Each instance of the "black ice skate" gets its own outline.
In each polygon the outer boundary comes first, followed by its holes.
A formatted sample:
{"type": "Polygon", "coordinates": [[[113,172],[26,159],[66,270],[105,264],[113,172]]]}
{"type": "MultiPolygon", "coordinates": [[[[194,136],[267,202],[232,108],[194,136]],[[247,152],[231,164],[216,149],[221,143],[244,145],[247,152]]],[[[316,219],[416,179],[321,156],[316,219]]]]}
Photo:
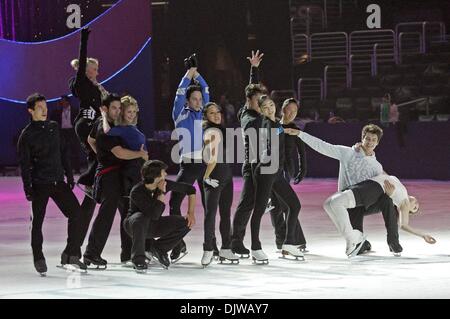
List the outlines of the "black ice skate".
{"type": "Polygon", "coordinates": [[[184,241],[181,241],[177,246],[173,248],[171,253],[170,256],[171,263],[174,264],[180,260],[188,254],[186,245],[184,241]]]}
{"type": "Polygon", "coordinates": [[[63,253],[61,257],[61,265],[57,266],[58,268],[62,268],[68,271],[84,273],[87,273],[87,268],[86,264],[80,261],[78,256],[69,256],[63,253]]]}
{"type": "Polygon", "coordinates": [[[34,262],[34,266],[36,270],[39,274],[40,276],[45,277],[47,272],[47,267],[45,259],[41,259],[34,262]]]}
{"type": "Polygon", "coordinates": [[[132,261],[133,267],[135,269],[136,273],[140,274],[144,274],[147,272],[148,266],[145,260],[145,258],[137,258],[136,260],[132,261]]]}
{"type": "Polygon", "coordinates": [[[238,244],[232,245],[232,252],[237,255],[242,259],[248,259],[250,256],[250,250],[247,249],[243,244],[244,243],[240,243],[238,244]]]}
{"type": "Polygon", "coordinates": [[[401,245],[397,242],[398,243],[393,243],[393,242],[388,244],[390,252],[392,252],[396,257],[400,257],[401,255],[402,250],[403,250],[401,245]]]}
{"type": "Polygon", "coordinates": [[[105,270],[107,267],[107,261],[103,259],[99,256],[94,256],[84,255],[83,257],[83,261],[86,266],[89,267],[91,264],[95,267],[89,269],[105,270]]]}

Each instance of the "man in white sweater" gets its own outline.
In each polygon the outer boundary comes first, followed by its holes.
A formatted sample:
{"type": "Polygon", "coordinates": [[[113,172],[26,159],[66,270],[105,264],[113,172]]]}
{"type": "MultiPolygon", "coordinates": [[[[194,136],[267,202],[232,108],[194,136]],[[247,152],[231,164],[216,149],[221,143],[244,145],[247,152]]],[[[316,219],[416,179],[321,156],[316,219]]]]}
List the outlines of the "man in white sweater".
{"type": "MultiPolygon", "coordinates": [[[[382,174],[383,170],[382,165],[377,161],[374,150],[380,141],[383,134],[382,129],[375,125],[371,124],[365,126],[362,131],[361,152],[354,148],[340,145],[332,145],[308,134],[294,129],[285,129],[286,134],[297,135],[310,147],[323,155],[339,160],[340,164],[339,172],[338,189],[339,192],[343,191],[356,184],[382,174]]],[[[339,231],[346,239],[347,243],[346,254],[350,257],[357,255],[365,245],[370,246],[363,235],[362,223],[364,215],[382,212],[387,230],[387,237],[388,245],[393,248],[394,252],[401,252],[402,249],[398,241],[398,224],[395,209],[392,200],[388,195],[384,194],[370,207],[357,207],[348,210],[350,214],[343,214],[336,216],[329,215],[339,231]]],[[[330,204],[331,197],[325,201],[324,207],[330,204]]]]}

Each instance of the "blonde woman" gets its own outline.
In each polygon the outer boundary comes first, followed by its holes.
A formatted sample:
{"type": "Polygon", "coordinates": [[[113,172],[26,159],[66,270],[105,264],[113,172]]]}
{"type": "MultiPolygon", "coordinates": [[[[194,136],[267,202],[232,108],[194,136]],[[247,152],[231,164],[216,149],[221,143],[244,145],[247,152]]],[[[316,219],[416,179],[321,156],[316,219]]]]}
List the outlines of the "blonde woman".
{"type": "MultiPolygon", "coordinates": [[[[136,99],[129,95],[128,95],[121,98],[121,115],[119,120],[114,127],[110,127],[108,122],[106,116],[103,116],[103,128],[105,133],[110,136],[116,136],[121,138],[124,144],[124,147],[133,151],[147,150],[146,143],[146,136],[137,128],[137,124],[139,108],[136,99]]],[[[138,183],[141,179],[140,171],[144,161],[142,158],[131,160],[127,160],[121,169],[123,180],[124,194],[128,196],[133,186],[138,183]]]]}
{"type": "MultiPolygon", "coordinates": [[[[73,95],[79,99],[80,105],[80,110],[75,120],[74,128],[83,150],[87,156],[88,167],[86,171],[81,174],[78,180],[78,184],[84,186],[86,195],[92,198],[92,186],[94,182],[94,178],[97,165],[96,156],[89,144],[87,140],[93,124],[100,115],[100,107],[103,99],[109,94],[97,81],[99,63],[97,59],[87,57],[87,47],[90,30],[87,27],[81,30],[81,39],[78,59],[71,60],[71,65],[76,72],[76,76],[69,81],[69,86],[73,95]]],[[[92,210],[96,207],[93,205],[92,210]]]]}

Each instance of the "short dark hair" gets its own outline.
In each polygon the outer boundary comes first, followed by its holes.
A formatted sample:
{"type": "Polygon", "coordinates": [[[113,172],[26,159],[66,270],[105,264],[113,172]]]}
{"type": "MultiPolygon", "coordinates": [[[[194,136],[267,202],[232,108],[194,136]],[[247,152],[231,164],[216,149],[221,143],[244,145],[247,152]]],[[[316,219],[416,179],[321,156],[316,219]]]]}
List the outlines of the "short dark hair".
{"type": "Polygon", "coordinates": [[[143,165],[141,169],[141,171],[142,179],[145,184],[149,184],[153,183],[156,178],[161,176],[161,170],[165,170],[169,167],[165,163],[159,160],[147,160],[143,165]]]}
{"type": "Polygon", "coordinates": [[[198,91],[202,93],[202,90],[200,86],[196,85],[192,85],[188,86],[188,87],[186,91],[186,98],[189,99],[192,93],[196,91],[198,91]]]}
{"type": "Polygon", "coordinates": [[[250,84],[246,86],[245,91],[246,98],[251,98],[257,94],[264,94],[266,91],[264,87],[262,85],[258,84],[250,84]]]}
{"type": "Polygon", "coordinates": [[[120,103],[121,99],[119,95],[115,93],[110,93],[103,99],[102,100],[102,106],[107,106],[105,107],[109,108],[112,102],[117,101],[120,103]]]}
{"type": "Polygon", "coordinates": [[[369,124],[365,126],[364,126],[362,130],[362,138],[364,138],[365,137],[367,133],[369,133],[377,135],[378,139],[378,143],[379,143],[383,135],[383,130],[378,126],[374,124],[369,124]]]}
{"type": "Polygon", "coordinates": [[[34,93],[29,96],[28,96],[26,101],[27,107],[27,109],[31,109],[34,110],[35,106],[36,103],[40,101],[46,101],[46,97],[43,95],[39,93],[34,93]]]}

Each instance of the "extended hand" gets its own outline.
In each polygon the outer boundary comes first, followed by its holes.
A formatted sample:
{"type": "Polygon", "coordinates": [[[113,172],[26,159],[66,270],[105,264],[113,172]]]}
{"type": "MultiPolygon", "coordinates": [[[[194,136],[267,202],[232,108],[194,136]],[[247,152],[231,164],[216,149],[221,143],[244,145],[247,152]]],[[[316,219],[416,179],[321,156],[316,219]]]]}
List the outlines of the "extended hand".
{"type": "Polygon", "coordinates": [[[258,67],[260,64],[264,55],[264,53],[259,54],[259,50],[256,51],[256,55],[252,49],[252,52],[251,57],[247,57],[252,67],[258,67]]]}
{"type": "Polygon", "coordinates": [[[435,244],[436,242],[436,241],[432,236],[428,235],[424,235],[423,237],[426,242],[430,244],[435,244]]]}
{"type": "Polygon", "coordinates": [[[284,128],[284,132],[289,135],[294,135],[292,136],[298,135],[301,131],[297,129],[291,128],[284,128]]]}
{"type": "Polygon", "coordinates": [[[215,179],[207,178],[208,179],[204,179],[204,182],[208,185],[214,188],[217,188],[219,185],[219,181],[215,179]]]}
{"type": "Polygon", "coordinates": [[[141,153],[141,158],[143,158],[146,162],[149,159],[148,154],[148,153],[144,148],[144,143],[143,145],[142,143],[141,148],[139,152],[141,153]]]}
{"type": "Polygon", "coordinates": [[[187,223],[187,225],[190,229],[194,226],[196,221],[195,220],[195,214],[193,213],[188,213],[186,217],[187,223]]]}

